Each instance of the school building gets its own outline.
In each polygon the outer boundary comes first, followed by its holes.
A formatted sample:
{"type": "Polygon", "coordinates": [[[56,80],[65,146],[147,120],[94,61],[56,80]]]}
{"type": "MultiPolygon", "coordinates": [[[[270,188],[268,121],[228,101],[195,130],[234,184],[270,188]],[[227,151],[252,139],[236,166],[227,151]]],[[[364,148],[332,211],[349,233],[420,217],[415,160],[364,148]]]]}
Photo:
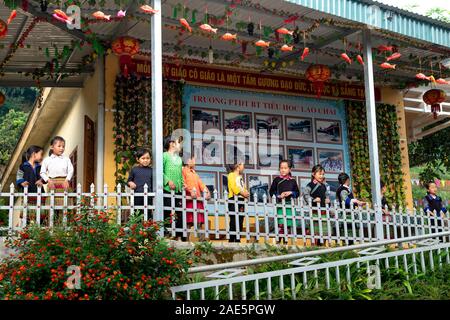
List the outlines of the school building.
{"type": "MultiPolygon", "coordinates": [[[[318,0],[257,1],[207,1],[207,12],[203,1],[191,1],[185,5],[170,1],[154,1],[154,8],[161,10],[153,15],[142,12],[135,1],[130,1],[126,17],[97,22],[89,16],[97,9],[87,6],[81,8],[81,14],[91,18],[85,30],[69,29],[65,24],[50,18],[51,7],[43,14],[32,0],[27,11],[20,9],[5,38],[0,43],[7,48],[29,28],[23,47],[9,53],[14,57],[1,66],[3,74],[0,85],[35,86],[34,70],[40,68],[47,73],[39,78],[43,89],[41,98],[34,106],[22,135],[1,180],[2,189],[7,190],[13,181],[23,152],[31,145],[44,146],[47,153],[51,137],[59,135],[66,139],[66,152],[75,167],[73,187],[80,183],[86,192],[92,183],[113,190],[118,183],[123,183],[133,162],[133,151],[142,146],[152,148],[156,174],[156,184],[161,184],[162,137],[182,127],[190,134],[184,140],[186,149],[199,156],[198,172],[209,188],[224,192],[225,158],[234,150],[243,155],[246,163],[246,182],[253,191],[264,193],[279,169],[270,165],[269,157],[292,160],[294,174],[302,187],[309,181],[311,167],[320,162],[325,168],[327,181],[333,189],[337,189],[337,175],[344,171],[351,175],[355,191],[359,196],[375,202],[379,200],[379,192],[371,191],[382,180],[389,185],[391,202],[412,208],[411,179],[409,173],[408,142],[448,126],[450,122],[445,120],[450,114],[450,85],[437,83],[430,78],[449,80],[450,28],[448,24],[370,0],[340,0],[323,2],[318,0]],[[434,115],[424,96],[431,89],[441,93],[440,110],[434,115]],[[46,56],[42,36],[53,45],[46,56]],[[218,32],[201,29],[200,25],[207,22],[218,32]],[[190,23],[191,33],[179,21],[184,17],[190,23]],[[93,41],[86,33],[87,28],[102,41],[93,41]],[[58,55],[66,47],[71,48],[62,61],[58,55]],[[269,144],[277,142],[276,152],[269,144]],[[225,33],[233,35],[230,42],[225,33]]],[[[118,9],[113,1],[106,1],[103,13],[115,15],[118,9]]],[[[10,10],[2,3],[0,10],[4,17],[10,10]]]]}

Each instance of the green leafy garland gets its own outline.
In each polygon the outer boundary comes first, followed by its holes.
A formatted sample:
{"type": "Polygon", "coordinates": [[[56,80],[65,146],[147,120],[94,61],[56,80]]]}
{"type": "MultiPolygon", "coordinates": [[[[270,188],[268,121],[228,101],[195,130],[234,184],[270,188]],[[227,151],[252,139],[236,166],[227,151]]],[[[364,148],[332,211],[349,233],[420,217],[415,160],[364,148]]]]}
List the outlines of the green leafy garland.
{"type": "MultiPolygon", "coordinates": [[[[382,182],[387,186],[386,199],[390,205],[405,206],[405,195],[403,187],[403,179],[400,140],[397,124],[397,116],[395,106],[387,104],[377,104],[377,128],[379,148],[380,173],[382,182]]],[[[371,190],[370,161],[365,103],[353,101],[346,101],[349,121],[349,131],[350,149],[352,165],[352,172],[353,190],[358,197],[371,201],[371,190]]]]}
{"type": "MultiPolygon", "coordinates": [[[[137,163],[135,155],[137,150],[143,147],[151,150],[152,144],[151,126],[152,122],[151,111],[151,78],[143,78],[133,75],[129,77],[120,75],[116,77],[115,88],[114,120],[113,135],[115,148],[114,153],[115,157],[116,169],[115,176],[117,184],[125,185],[130,170],[137,163]]],[[[182,106],[183,84],[179,82],[167,81],[163,81],[163,88],[164,95],[163,100],[163,134],[166,135],[181,127],[182,115],[182,106]]]]}

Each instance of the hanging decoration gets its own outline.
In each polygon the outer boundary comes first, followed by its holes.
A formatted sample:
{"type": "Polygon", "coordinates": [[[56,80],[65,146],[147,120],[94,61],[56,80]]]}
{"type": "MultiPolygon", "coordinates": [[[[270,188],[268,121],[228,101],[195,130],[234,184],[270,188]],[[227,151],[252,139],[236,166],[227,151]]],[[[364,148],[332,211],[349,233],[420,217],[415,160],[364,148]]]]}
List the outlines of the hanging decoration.
{"type": "Polygon", "coordinates": [[[307,47],[306,46],[303,50],[301,57],[301,61],[305,61],[303,60],[309,55],[310,49],[307,47]]]}
{"type": "Polygon", "coordinates": [[[281,51],[286,52],[292,52],[294,47],[292,46],[290,46],[286,44],[285,44],[281,47],[281,51]]]}
{"type": "Polygon", "coordinates": [[[113,41],[111,46],[112,50],[115,54],[120,56],[120,65],[124,67],[122,71],[125,76],[127,76],[131,65],[131,58],[139,52],[139,41],[133,37],[123,36],[125,37],[120,37],[113,41]]]}
{"type": "Polygon", "coordinates": [[[93,17],[99,20],[105,20],[109,21],[111,19],[111,15],[107,15],[101,11],[97,11],[92,14],[93,17]]]}
{"type": "Polygon", "coordinates": [[[226,41],[238,40],[237,39],[237,34],[232,34],[228,32],[223,35],[222,36],[221,38],[226,41]]]}
{"type": "Polygon", "coordinates": [[[323,91],[324,85],[330,78],[331,76],[331,72],[328,66],[320,64],[311,64],[306,71],[306,78],[313,83],[313,86],[318,98],[320,98],[323,91]]]}
{"type": "Polygon", "coordinates": [[[255,42],[255,46],[262,48],[268,48],[270,46],[270,42],[267,42],[263,40],[257,40],[259,41],[255,42]]]}
{"type": "Polygon", "coordinates": [[[53,17],[59,21],[66,23],[70,22],[70,20],[66,13],[64,11],[57,9],[56,8],[53,12],[53,17]]]}
{"type": "Polygon", "coordinates": [[[8,19],[7,18],[7,23],[8,25],[14,20],[17,15],[17,11],[16,10],[12,10],[12,11],[8,19]]]}
{"type": "Polygon", "coordinates": [[[191,33],[192,33],[192,29],[191,27],[185,18],[180,18],[182,19],[179,19],[180,24],[185,28],[191,33]]]}
{"type": "Polygon", "coordinates": [[[277,28],[276,32],[283,35],[290,35],[292,36],[294,32],[287,29],[288,28],[283,27],[278,29],[277,28]]]}
{"type": "MultiPolygon", "coordinates": [[[[405,205],[405,197],[402,167],[402,159],[400,141],[398,130],[396,107],[392,105],[378,103],[376,107],[376,118],[381,181],[386,185],[387,189],[385,196],[389,204],[397,207],[405,205]]],[[[362,102],[347,100],[346,103],[349,126],[348,127],[349,147],[352,171],[352,183],[355,196],[371,202],[370,163],[366,111],[365,104],[362,102]]]]}
{"type": "Polygon", "coordinates": [[[124,18],[126,15],[126,9],[125,11],[123,10],[119,10],[116,15],[116,17],[120,18],[124,18]]]}
{"type": "Polygon", "coordinates": [[[142,5],[139,9],[145,13],[150,14],[154,14],[158,12],[158,10],[153,9],[151,6],[147,5],[142,5]]]}
{"type": "MultiPolygon", "coordinates": [[[[114,106],[112,107],[117,111],[113,113],[114,117],[113,135],[114,143],[114,155],[116,166],[115,174],[116,184],[126,185],[129,172],[136,163],[135,152],[141,147],[151,149],[151,103],[151,78],[132,75],[126,77],[122,75],[118,75],[115,82],[114,106]]],[[[169,81],[163,80],[163,135],[167,136],[177,129],[182,127],[183,116],[182,111],[183,104],[181,98],[183,94],[184,85],[180,82],[169,81]]]]}
{"type": "Polygon", "coordinates": [[[8,30],[8,25],[6,24],[4,20],[0,19],[0,39],[4,38],[7,34],[8,30]]]}
{"type": "Polygon", "coordinates": [[[218,28],[213,28],[208,24],[202,24],[201,26],[200,24],[200,29],[209,33],[217,33],[218,28]]]}
{"type": "Polygon", "coordinates": [[[364,61],[361,55],[359,53],[357,56],[357,60],[360,65],[364,66],[364,61]]]}
{"type": "Polygon", "coordinates": [[[423,96],[423,100],[426,104],[431,106],[431,111],[433,115],[434,119],[436,119],[441,109],[440,103],[444,102],[446,99],[446,94],[444,90],[438,89],[431,89],[427,91],[426,91],[423,96]]]}
{"type": "Polygon", "coordinates": [[[391,64],[387,62],[383,62],[385,63],[380,64],[380,67],[383,69],[396,69],[396,65],[395,64],[391,64]]]}
{"type": "Polygon", "coordinates": [[[396,52],[394,53],[388,57],[387,56],[386,61],[389,61],[399,59],[402,55],[398,52],[396,52]]]}
{"type": "Polygon", "coordinates": [[[0,93],[0,107],[3,105],[6,99],[5,95],[1,92],[0,93]]]}
{"type": "Polygon", "coordinates": [[[381,45],[380,45],[377,47],[378,53],[390,52],[393,52],[394,48],[393,46],[381,45]]]}
{"type": "Polygon", "coordinates": [[[349,64],[353,63],[352,62],[352,61],[347,54],[348,53],[342,53],[341,56],[341,58],[347,62],[349,64]]]}

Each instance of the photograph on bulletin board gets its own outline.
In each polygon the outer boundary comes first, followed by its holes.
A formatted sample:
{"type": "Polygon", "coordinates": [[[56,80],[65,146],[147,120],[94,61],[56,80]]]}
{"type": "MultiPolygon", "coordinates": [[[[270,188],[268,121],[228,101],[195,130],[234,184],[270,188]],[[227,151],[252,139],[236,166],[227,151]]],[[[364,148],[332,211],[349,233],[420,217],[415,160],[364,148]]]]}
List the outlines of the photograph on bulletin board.
{"type": "Polygon", "coordinates": [[[252,201],[255,201],[255,195],[258,202],[263,202],[264,200],[264,196],[265,194],[267,200],[269,196],[269,191],[271,180],[270,182],[270,177],[269,175],[247,174],[247,184],[250,195],[252,201]]]}
{"type": "Polygon", "coordinates": [[[290,161],[292,166],[292,170],[297,171],[310,171],[314,165],[314,153],[313,148],[304,147],[288,146],[287,151],[288,160],[290,161]]]}
{"type": "Polygon", "coordinates": [[[286,140],[292,140],[309,142],[313,142],[313,127],[311,118],[305,118],[285,116],[285,120],[286,136],[286,140]]]}
{"type": "Polygon", "coordinates": [[[205,108],[191,108],[191,132],[196,133],[204,133],[208,130],[215,129],[220,131],[221,129],[220,114],[220,110],[209,109],[205,108]]]}
{"type": "Polygon", "coordinates": [[[195,157],[197,166],[198,165],[219,166],[223,166],[223,154],[222,150],[223,146],[223,142],[221,140],[217,140],[214,136],[210,138],[204,138],[201,140],[194,140],[192,143],[192,153],[195,157]]]}
{"type": "Polygon", "coordinates": [[[342,144],[342,131],[341,122],[338,120],[316,119],[316,141],[319,143],[338,144],[342,144]]]}
{"type": "Polygon", "coordinates": [[[321,149],[317,149],[317,156],[319,163],[323,166],[326,173],[340,173],[345,170],[343,156],[343,150],[321,149]]]}
{"type": "Polygon", "coordinates": [[[326,183],[329,185],[330,191],[330,199],[333,203],[334,200],[336,200],[336,193],[339,186],[339,182],[336,180],[330,179],[326,179],[326,183]]]}
{"type": "Polygon", "coordinates": [[[266,137],[283,139],[283,130],[282,123],[283,123],[281,115],[255,113],[255,126],[256,132],[259,137],[266,137]]]}
{"type": "Polygon", "coordinates": [[[278,147],[273,146],[269,145],[258,145],[257,151],[258,159],[258,169],[278,169],[281,161],[285,159],[285,155],[284,146],[278,145],[278,147]]]}
{"type": "Polygon", "coordinates": [[[248,136],[252,135],[251,128],[252,130],[252,117],[251,113],[242,112],[238,112],[224,111],[223,119],[224,125],[223,124],[225,135],[237,135],[248,136]]]}
{"type": "Polygon", "coordinates": [[[246,168],[254,168],[256,163],[256,156],[253,143],[239,143],[232,141],[225,141],[225,148],[224,146],[226,164],[244,163],[246,168]]]}
{"type": "Polygon", "coordinates": [[[213,192],[218,189],[217,177],[217,173],[216,172],[208,171],[196,171],[202,181],[206,186],[210,192],[213,197],[213,192]]]}

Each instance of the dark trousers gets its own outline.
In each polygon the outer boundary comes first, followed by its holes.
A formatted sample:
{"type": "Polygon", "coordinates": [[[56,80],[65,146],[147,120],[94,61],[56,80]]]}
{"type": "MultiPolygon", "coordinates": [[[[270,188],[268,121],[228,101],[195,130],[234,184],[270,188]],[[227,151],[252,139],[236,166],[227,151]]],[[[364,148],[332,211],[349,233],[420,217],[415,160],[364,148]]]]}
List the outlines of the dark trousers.
{"type": "MultiPolygon", "coordinates": [[[[135,196],[134,199],[134,205],[137,206],[144,206],[144,197],[142,196],[135,196]]],[[[153,199],[150,197],[148,197],[147,204],[147,206],[152,206],[153,204],[153,199]]],[[[143,212],[143,210],[144,209],[140,208],[136,210],[141,210],[139,211],[143,212]]]]}
{"type": "MultiPolygon", "coordinates": [[[[230,221],[229,228],[230,232],[233,231],[237,231],[236,228],[236,217],[237,213],[235,209],[235,204],[233,203],[228,203],[228,208],[230,216],[230,221]]],[[[243,228],[243,226],[244,216],[239,216],[239,231],[242,232],[243,228]]],[[[229,242],[241,242],[237,238],[235,234],[231,234],[229,240],[229,242]]],[[[238,204],[238,212],[244,212],[245,206],[244,204],[238,204]]],[[[245,199],[241,198],[238,198],[238,201],[242,201],[245,199]]]]}
{"type": "MultiPolygon", "coordinates": [[[[164,219],[165,221],[169,220],[171,224],[171,217],[172,211],[166,207],[172,207],[172,198],[170,197],[166,197],[166,196],[171,194],[170,192],[164,191],[164,201],[163,201],[165,209],[164,212],[164,219]]],[[[182,211],[174,211],[176,212],[175,219],[175,227],[180,230],[183,226],[182,219],[182,211]]],[[[175,203],[174,207],[180,209],[181,209],[182,205],[182,201],[181,197],[179,198],[175,198],[175,203]]],[[[182,237],[183,242],[184,241],[188,239],[187,238],[183,236],[183,232],[180,231],[175,233],[177,237],[182,237]]],[[[181,193],[175,193],[175,196],[181,196],[181,193]]]]}

